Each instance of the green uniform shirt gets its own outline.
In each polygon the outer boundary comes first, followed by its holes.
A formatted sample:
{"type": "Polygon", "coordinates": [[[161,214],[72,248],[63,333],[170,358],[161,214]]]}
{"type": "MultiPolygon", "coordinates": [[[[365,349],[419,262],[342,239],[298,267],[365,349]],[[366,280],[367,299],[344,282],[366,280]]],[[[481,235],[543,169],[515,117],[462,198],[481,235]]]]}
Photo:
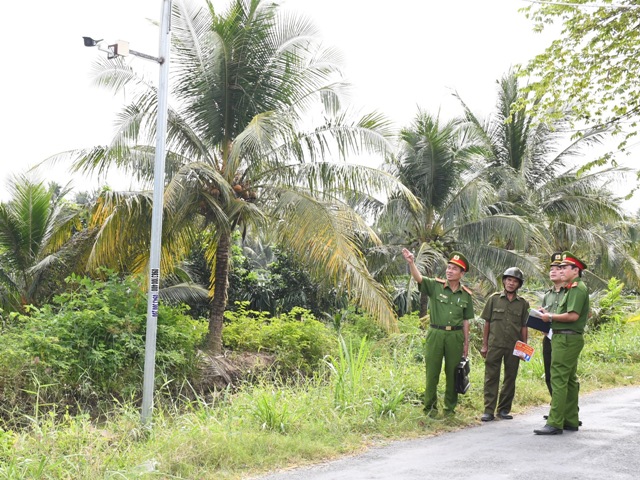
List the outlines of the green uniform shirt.
{"type": "Polygon", "coordinates": [[[559,313],[559,306],[567,291],[565,287],[561,287],[559,291],[556,292],[554,287],[552,287],[544,295],[542,304],[546,311],[553,313],[559,313]]]}
{"type": "Polygon", "coordinates": [[[485,321],[491,324],[489,332],[488,346],[498,348],[513,348],[516,342],[522,339],[522,327],[526,326],[529,310],[529,302],[521,297],[517,295],[510,301],[504,292],[493,294],[486,303],[481,316],[485,321]]]}
{"type": "Polygon", "coordinates": [[[429,297],[430,323],[441,326],[463,326],[463,320],[468,320],[474,318],[474,314],[471,294],[469,290],[461,285],[454,293],[445,280],[423,277],[420,286],[420,291],[429,297]]]}
{"type": "Polygon", "coordinates": [[[576,312],[580,317],[574,322],[562,322],[552,321],[552,328],[554,331],[563,330],[572,330],[582,334],[585,328],[590,307],[588,290],[584,282],[579,277],[567,287],[566,292],[559,305],[558,313],[576,312]]]}

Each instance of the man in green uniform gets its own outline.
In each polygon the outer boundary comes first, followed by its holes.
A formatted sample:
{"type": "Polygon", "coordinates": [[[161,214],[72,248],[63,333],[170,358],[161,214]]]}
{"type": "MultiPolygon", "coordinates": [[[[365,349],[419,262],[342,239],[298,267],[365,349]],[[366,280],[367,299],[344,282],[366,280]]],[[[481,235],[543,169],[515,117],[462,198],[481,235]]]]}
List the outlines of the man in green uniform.
{"type": "Polygon", "coordinates": [[[529,302],[516,294],[518,289],[522,287],[524,280],[523,272],[517,266],[506,269],[502,277],[503,291],[495,293],[488,299],[481,316],[485,321],[481,354],[485,360],[484,401],[484,412],[480,420],[485,421],[494,421],[497,404],[498,416],[502,419],[508,420],[514,418],[510,413],[515,393],[516,379],[519,367],[520,357],[514,355],[513,351],[517,341],[527,342],[528,336],[528,329],[526,325],[529,313],[529,302]],[[502,386],[498,395],[502,363],[504,366],[504,374],[502,386]]]}
{"type": "Polygon", "coordinates": [[[402,254],[407,261],[412,276],[419,285],[420,292],[429,297],[430,326],[427,333],[425,358],[426,370],[425,410],[430,415],[437,413],[437,387],[444,359],[446,383],[444,403],[445,413],[452,414],[457,404],[458,395],[455,389],[455,370],[462,357],[467,357],[469,341],[469,322],[474,316],[471,291],[459,283],[470,265],[464,255],[456,251],[450,255],[446,271],[446,280],[423,277],[415,264],[413,254],[404,248],[402,254]]]}
{"type": "Polygon", "coordinates": [[[553,330],[552,339],[551,381],[553,391],[550,411],[545,426],[533,432],[539,435],[551,435],[562,434],[564,430],[577,431],[579,427],[578,403],[579,385],[577,378],[577,368],[579,356],[584,346],[583,334],[586,324],[589,311],[589,291],[580,276],[587,265],[570,252],[564,251],[562,257],[562,278],[566,283],[566,292],[558,307],[558,313],[552,313],[545,311],[542,316],[543,321],[550,322],[553,330]]]}
{"type": "MultiPolygon", "coordinates": [[[[542,304],[545,311],[553,314],[559,312],[559,306],[566,292],[565,283],[562,277],[562,270],[560,266],[562,262],[562,252],[552,253],[549,272],[549,278],[553,284],[551,288],[545,292],[542,304]]],[[[545,374],[545,381],[551,396],[552,395],[551,372],[550,374],[552,346],[551,348],[551,334],[545,334],[543,338],[543,359],[545,374]]]]}

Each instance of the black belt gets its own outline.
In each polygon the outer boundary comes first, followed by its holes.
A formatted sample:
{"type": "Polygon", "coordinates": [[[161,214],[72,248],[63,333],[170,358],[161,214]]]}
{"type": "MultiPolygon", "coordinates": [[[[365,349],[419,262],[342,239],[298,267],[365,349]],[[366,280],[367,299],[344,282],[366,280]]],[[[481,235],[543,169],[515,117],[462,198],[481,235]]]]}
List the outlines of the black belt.
{"type": "Polygon", "coordinates": [[[441,330],[449,331],[460,330],[464,327],[460,326],[444,326],[432,324],[430,324],[430,327],[433,328],[441,330]]]}
{"type": "Polygon", "coordinates": [[[581,333],[573,330],[553,330],[553,334],[558,334],[577,335],[581,335],[581,333]]]}

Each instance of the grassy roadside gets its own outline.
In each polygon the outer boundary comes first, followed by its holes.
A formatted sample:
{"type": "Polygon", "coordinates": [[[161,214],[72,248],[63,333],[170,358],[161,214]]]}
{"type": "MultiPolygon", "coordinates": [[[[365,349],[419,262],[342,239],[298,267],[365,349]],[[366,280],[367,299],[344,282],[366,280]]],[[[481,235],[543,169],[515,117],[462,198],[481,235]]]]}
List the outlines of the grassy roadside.
{"type": "MultiPolygon", "coordinates": [[[[215,398],[197,401],[177,400],[174,405],[157,407],[153,427],[150,431],[140,427],[138,409],[126,404],[110,413],[106,421],[97,425],[88,418],[35,413],[29,419],[31,427],[21,432],[0,431],[0,478],[87,479],[135,479],[139,478],[228,479],[246,478],[293,465],[303,465],[361,451],[371,446],[394,440],[433,435],[478,423],[482,408],[483,369],[479,355],[472,353],[471,391],[462,397],[456,416],[449,418],[428,418],[422,413],[421,397],[424,387],[424,372],[421,360],[422,343],[420,334],[404,334],[374,342],[345,343],[339,356],[329,360],[317,377],[300,382],[273,381],[243,386],[236,392],[224,392],[215,398]]],[[[579,364],[582,393],[600,389],[640,384],[640,321],[623,325],[613,325],[589,336],[579,364]]],[[[518,414],[533,406],[547,404],[549,399],[543,379],[540,337],[533,337],[531,342],[538,352],[530,362],[521,364],[514,410],[518,414]]]]}

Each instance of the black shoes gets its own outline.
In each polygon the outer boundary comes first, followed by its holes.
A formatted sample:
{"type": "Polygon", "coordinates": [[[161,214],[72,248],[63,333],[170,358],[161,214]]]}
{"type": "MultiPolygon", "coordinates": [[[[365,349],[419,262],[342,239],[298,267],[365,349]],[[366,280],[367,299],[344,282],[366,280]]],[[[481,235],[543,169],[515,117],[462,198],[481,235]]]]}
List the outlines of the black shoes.
{"type": "MultiPolygon", "coordinates": [[[[513,419],[513,416],[509,414],[506,410],[502,410],[496,415],[500,418],[504,420],[508,420],[513,419]]],[[[494,420],[495,417],[494,414],[488,413],[484,413],[481,417],[481,421],[486,422],[494,420]]]]}
{"type": "Polygon", "coordinates": [[[563,428],[563,430],[570,431],[578,431],[579,429],[579,427],[578,426],[574,426],[564,425],[563,428]]]}
{"type": "Polygon", "coordinates": [[[564,429],[560,429],[546,424],[545,426],[540,429],[536,429],[534,430],[534,434],[539,435],[555,435],[562,434],[564,429]]]}
{"type": "Polygon", "coordinates": [[[494,420],[494,415],[490,413],[484,413],[481,417],[481,421],[486,422],[494,420]]]}

